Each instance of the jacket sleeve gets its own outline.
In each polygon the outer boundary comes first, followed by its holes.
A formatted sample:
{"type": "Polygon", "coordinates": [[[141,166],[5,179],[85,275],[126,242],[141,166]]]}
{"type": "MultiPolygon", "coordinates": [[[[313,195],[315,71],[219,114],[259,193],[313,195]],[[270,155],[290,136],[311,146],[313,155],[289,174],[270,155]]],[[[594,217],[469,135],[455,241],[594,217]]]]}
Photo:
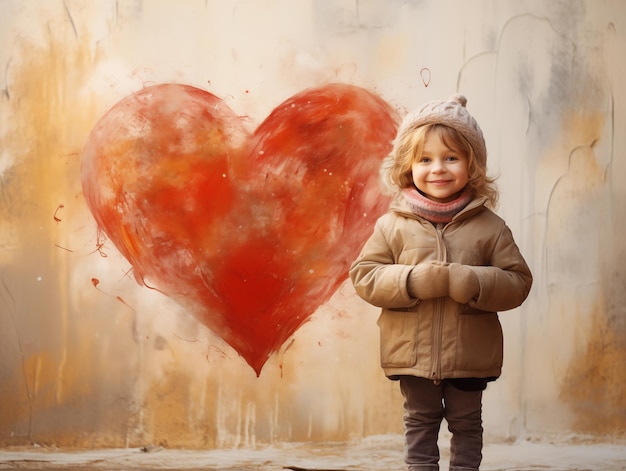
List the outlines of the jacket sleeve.
{"type": "Polygon", "coordinates": [[[384,233],[382,220],[378,220],[373,233],[365,244],[359,256],[352,264],[349,271],[349,275],[357,293],[362,299],[375,306],[393,309],[410,307],[415,305],[420,301],[410,296],[407,290],[407,277],[414,266],[397,264],[393,253],[384,233]]]}
{"type": "Polygon", "coordinates": [[[480,293],[477,299],[470,302],[470,306],[485,311],[506,311],[517,307],[523,303],[530,291],[533,281],[531,272],[517,246],[510,230],[507,226],[503,225],[502,230],[496,242],[492,255],[490,266],[473,266],[472,269],[478,278],[480,286],[480,293]]]}

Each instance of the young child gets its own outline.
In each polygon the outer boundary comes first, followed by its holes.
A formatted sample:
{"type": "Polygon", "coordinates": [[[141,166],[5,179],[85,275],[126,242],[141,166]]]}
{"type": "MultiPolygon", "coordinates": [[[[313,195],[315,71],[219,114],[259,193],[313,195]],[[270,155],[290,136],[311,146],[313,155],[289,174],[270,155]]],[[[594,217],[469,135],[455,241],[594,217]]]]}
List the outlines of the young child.
{"type": "Polygon", "coordinates": [[[466,97],[456,94],[447,101],[428,103],[406,117],[399,128],[392,152],[385,160],[381,172],[387,185],[396,192],[388,212],[377,220],[373,233],[350,268],[350,277],[359,296],[369,303],[382,308],[378,323],[380,330],[381,365],[387,377],[398,381],[404,400],[405,460],[410,471],[435,471],[439,469],[438,435],[442,419],[446,419],[451,435],[450,471],[478,471],[482,458],[482,392],[489,382],[500,376],[503,359],[503,335],[497,312],[512,309],[522,304],[531,289],[532,275],[505,222],[492,211],[497,204],[498,192],[493,179],[487,176],[486,147],[481,129],[466,109],[466,97]]]}

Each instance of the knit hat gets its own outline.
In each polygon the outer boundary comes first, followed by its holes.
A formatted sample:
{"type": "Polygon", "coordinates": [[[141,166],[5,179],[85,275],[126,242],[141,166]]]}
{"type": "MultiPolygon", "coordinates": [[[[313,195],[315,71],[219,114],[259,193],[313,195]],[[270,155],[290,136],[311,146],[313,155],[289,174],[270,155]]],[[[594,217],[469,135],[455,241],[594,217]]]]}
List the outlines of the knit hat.
{"type": "Polygon", "coordinates": [[[486,160],[487,154],[485,141],[481,130],[477,122],[466,109],[467,100],[465,96],[457,93],[453,95],[446,101],[434,101],[423,105],[415,111],[407,115],[402,122],[398,131],[398,142],[405,133],[410,132],[421,126],[432,124],[441,124],[452,128],[460,132],[470,144],[479,163],[486,168],[486,160]]]}

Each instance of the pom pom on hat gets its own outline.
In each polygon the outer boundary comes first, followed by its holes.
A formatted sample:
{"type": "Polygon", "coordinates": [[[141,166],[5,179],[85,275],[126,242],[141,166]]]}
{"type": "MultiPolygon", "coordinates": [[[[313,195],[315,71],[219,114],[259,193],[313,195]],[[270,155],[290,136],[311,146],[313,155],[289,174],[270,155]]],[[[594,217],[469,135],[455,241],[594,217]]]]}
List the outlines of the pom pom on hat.
{"type": "Polygon", "coordinates": [[[399,128],[396,142],[400,141],[402,136],[422,126],[432,124],[440,124],[453,128],[462,134],[471,146],[478,161],[482,166],[486,166],[486,159],[487,155],[486,146],[483,134],[477,122],[466,109],[467,100],[465,96],[456,92],[447,101],[434,101],[423,105],[415,111],[408,114],[402,122],[399,128]]]}
{"type": "Polygon", "coordinates": [[[450,101],[455,101],[460,104],[464,107],[466,107],[467,101],[466,97],[464,95],[457,93],[455,94],[454,94],[447,100],[450,101]]]}

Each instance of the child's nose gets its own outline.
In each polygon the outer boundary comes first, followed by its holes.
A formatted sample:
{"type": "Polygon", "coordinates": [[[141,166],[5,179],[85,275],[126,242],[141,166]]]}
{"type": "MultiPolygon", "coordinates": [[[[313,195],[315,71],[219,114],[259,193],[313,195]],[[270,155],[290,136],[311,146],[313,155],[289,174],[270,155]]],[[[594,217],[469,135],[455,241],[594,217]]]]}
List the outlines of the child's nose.
{"type": "Polygon", "coordinates": [[[444,163],[440,160],[436,159],[438,160],[434,160],[433,165],[433,170],[434,172],[438,172],[445,171],[445,167],[444,163]]]}

